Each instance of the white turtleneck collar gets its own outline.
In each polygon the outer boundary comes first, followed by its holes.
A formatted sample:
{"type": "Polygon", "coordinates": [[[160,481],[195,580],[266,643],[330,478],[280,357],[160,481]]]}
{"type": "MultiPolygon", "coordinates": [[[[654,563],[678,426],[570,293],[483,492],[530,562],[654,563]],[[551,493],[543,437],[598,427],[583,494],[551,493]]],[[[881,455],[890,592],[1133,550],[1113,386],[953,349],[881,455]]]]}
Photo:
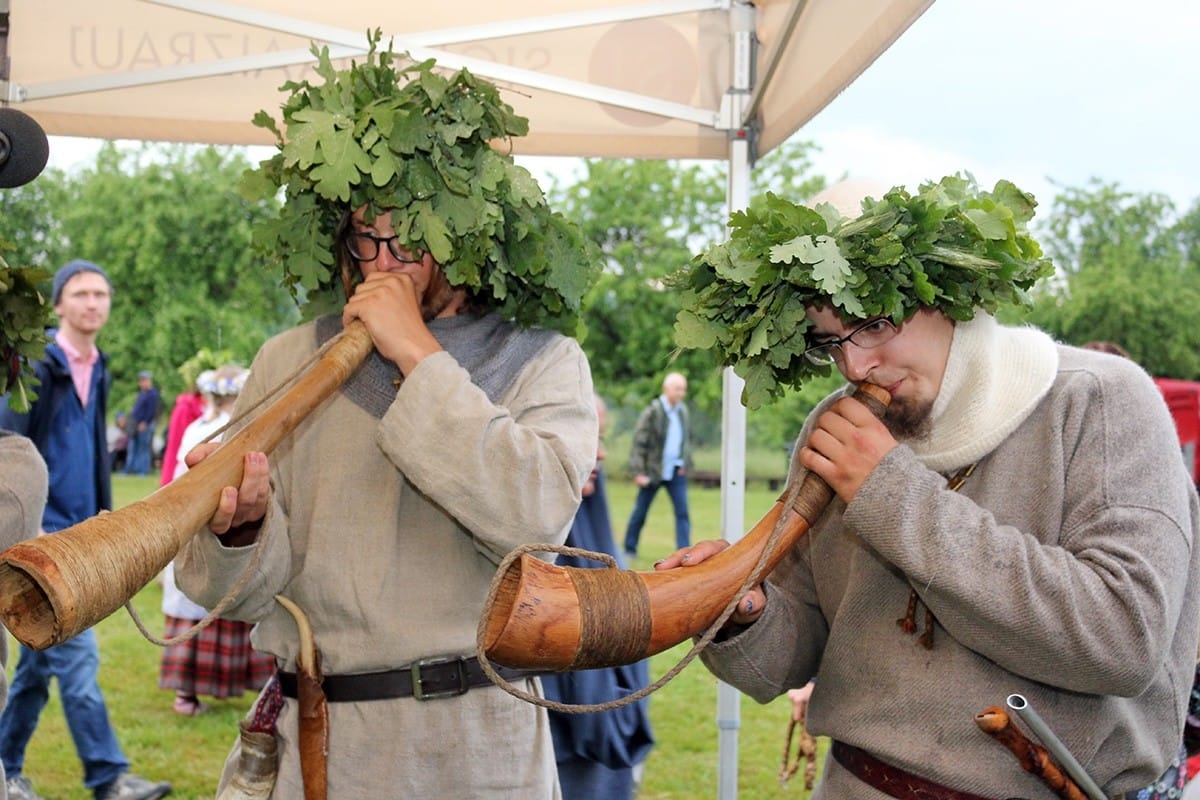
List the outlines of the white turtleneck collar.
{"type": "Polygon", "coordinates": [[[942,384],[931,413],[931,434],[922,440],[906,442],[925,466],[939,472],[948,472],[976,462],[993,450],[1025,420],[1052,385],[1058,369],[1058,352],[1055,343],[1046,333],[1031,327],[1007,327],[999,325],[991,315],[979,311],[973,320],[956,323],[942,384]]]}

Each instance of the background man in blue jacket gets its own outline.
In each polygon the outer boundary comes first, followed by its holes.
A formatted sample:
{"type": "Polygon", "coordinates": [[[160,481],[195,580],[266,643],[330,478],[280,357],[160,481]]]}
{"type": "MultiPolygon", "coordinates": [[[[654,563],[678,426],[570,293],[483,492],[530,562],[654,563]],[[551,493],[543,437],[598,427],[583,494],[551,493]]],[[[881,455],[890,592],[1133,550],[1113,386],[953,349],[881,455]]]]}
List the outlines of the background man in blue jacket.
{"type": "MultiPolygon", "coordinates": [[[[54,311],[61,321],[35,370],[38,379],[37,398],[26,415],[14,413],[8,406],[7,397],[0,398],[0,428],[23,434],[34,442],[49,470],[49,491],[41,526],[43,534],[52,534],[113,507],[105,421],[109,382],[106,356],[96,347],[96,338],[108,320],[112,296],[111,282],[103,269],[90,261],[74,260],[57,271],[53,283],[54,311]]],[[[94,631],[88,630],[61,644],[39,652],[22,645],[6,705],[0,717],[0,755],[7,777],[6,786],[9,800],[40,800],[23,772],[25,752],[48,698],[51,678],[58,678],[64,713],[84,769],[84,782],[98,800],[158,800],[171,792],[170,783],[154,783],[132,774],[113,730],[98,682],[99,653],[94,631]]]]}

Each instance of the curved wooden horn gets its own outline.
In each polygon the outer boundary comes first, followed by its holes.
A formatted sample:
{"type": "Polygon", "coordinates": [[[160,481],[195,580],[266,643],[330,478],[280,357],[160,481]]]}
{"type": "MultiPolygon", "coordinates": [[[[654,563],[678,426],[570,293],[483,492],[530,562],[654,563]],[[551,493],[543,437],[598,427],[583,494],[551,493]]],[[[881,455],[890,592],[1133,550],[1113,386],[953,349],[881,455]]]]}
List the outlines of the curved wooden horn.
{"type": "Polygon", "coordinates": [[[240,484],[245,453],[270,451],[353,373],[371,351],[372,341],[364,325],[356,320],[349,325],[315,365],[250,423],[190,471],[141,500],[114,512],[101,514],[55,533],[23,541],[0,553],[0,619],[21,643],[37,650],[62,643],[113,613],[160,573],[189,539],[202,529],[217,508],[222,487],[240,484]]]}
{"type": "MultiPolygon", "coordinates": [[[[834,493],[815,473],[806,473],[799,489],[786,488],[776,503],[740,541],[698,565],[667,570],[638,572],[626,570],[560,567],[523,553],[498,581],[484,613],[486,619],[482,644],[487,658],[500,664],[521,669],[575,670],[624,665],[654,655],[706,630],[720,616],[739,587],[752,572],[777,525],[784,526],[763,574],[768,573],[821,515],[834,493]]],[[[861,383],[854,396],[881,417],[891,397],[880,387],[861,383]]]]}

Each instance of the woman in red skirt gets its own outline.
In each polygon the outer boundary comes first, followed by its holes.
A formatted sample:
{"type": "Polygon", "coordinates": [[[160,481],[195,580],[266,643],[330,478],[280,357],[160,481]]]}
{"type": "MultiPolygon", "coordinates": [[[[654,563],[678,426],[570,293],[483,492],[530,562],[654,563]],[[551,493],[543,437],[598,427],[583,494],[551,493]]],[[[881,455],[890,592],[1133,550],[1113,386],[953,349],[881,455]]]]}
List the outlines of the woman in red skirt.
{"type": "MultiPolygon", "coordinates": [[[[275,670],[274,658],[253,650],[250,640],[251,624],[239,621],[217,618],[194,637],[164,649],[160,668],[159,689],[175,689],[174,711],[187,715],[196,715],[208,709],[199,699],[201,695],[221,699],[240,696],[246,691],[257,691],[264,686],[275,670]]],[[[202,376],[198,383],[208,405],[204,415],[189,424],[183,435],[173,479],[187,471],[183,457],[189,450],[225,426],[248,371],[231,364],[202,376]]],[[[176,586],[173,562],[164,570],[162,609],[166,620],[165,635],[168,639],[182,635],[207,615],[207,610],[187,598],[176,586]]]]}

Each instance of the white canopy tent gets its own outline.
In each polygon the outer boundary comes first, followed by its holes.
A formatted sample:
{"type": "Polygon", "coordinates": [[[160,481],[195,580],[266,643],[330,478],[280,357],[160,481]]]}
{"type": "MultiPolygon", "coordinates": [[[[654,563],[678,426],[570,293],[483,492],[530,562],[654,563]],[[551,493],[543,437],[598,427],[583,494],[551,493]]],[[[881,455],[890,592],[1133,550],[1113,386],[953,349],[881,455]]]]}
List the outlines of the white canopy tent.
{"type": "Polygon", "coordinates": [[[378,27],[415,58],[433,57],[449,68],[463,66],[512,89],[508,100],[532,121],[530,135],[518,143],[518,152],[527,154],[672,158],[728,158],[730,132],[754,127],[758,150],[768,152],[808,121],[856,77],[931,4],[931,0],[649,0],[523,0],[502,4],[469,0],[443,4],[364,0],[345,4],[292,0],[71,0],[0,0],[0,100],[16,104],[54,135],[271,145],[266,133],[249,122],[256,110],[278,106],[280,84],[306,75],[311,41],[327,43],[335,59],[363,52],[366,29],[378,27]]]}
{"type": "MultiPolygon", "coordinates": [[[[0,0],[0,100],[31,115],[50,134],[101,138],[236,144],[272,144],[268,134],[250,123],[256,111],[277,109],[283,82],[312,76],[310,42],[327,44],[335,60],[363,54],[367,30],[379,28],[414,59],[434,58],[445,68],[464,67],[507,88],[506,99],[530,121],[530,135],[514,143],[517,155],[726,159],[729,163],[728,205],[731,211],[747,205],[753,159],[777,146],[816,115],[880,55],[932,4],[933,0],[527,0],[420,3],[374,0],[334,3],[305,0],[54,0],[0,0]]],[[[744,534],[744,416],[740,379],[725,370],[722,448],[722,533],[733,542],[744,534]]],[[[723,685],[717,702],[720,746],[719,797],[736,798],[738,693],[723,685]]]]}

